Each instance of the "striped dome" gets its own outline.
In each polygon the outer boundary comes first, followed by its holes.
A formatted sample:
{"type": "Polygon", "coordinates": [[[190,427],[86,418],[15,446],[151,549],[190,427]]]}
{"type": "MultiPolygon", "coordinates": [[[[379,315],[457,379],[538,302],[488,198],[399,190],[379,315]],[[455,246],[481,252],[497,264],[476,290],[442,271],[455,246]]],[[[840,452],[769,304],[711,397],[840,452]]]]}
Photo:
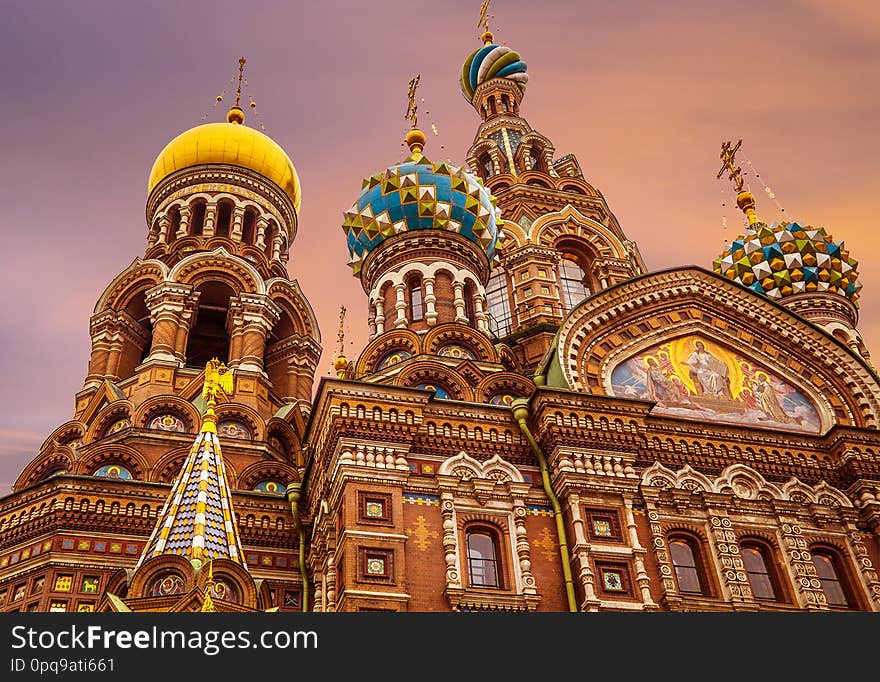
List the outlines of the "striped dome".
{"type": "Polygon", "coordinates": [[[748,227],[745,234],[737,238],[713,263],[713,271],[776,300],[795,294],[815,292],[829,292],[844,296],[856,305],[862,285],[858,280],[858,262],[851,257],[843,242],[836,242],[822,227],[802,226],[795,222],[767,225],[759,222],[748,227]]]}
{"type": "Polygon", "coordinates": [[[457,233],[480,246],[491,263],[499,246],[501,218],[495,199],[483,185],[481,180],[467,171],[445,163],[435,163],[420,154],[364,180],[361,194],[355,203],[344,215],[343,230],[345,231],[353,274],[358,275],[364,260],[370,252],[386,239],[402,232],[431,229],[457,233]]]}
{"type": "Polygon", "coordinates": [[[507,46],[501,46],[489,43],[472,52],[463,65],[460,84],[465,98],[470,102],[477,87],[482,83],[492,78],[505,78],[515,82],[521,90],[525,89],[528,80],[527,67],[526,63],[520,60],[520,55],[507,46]]]}

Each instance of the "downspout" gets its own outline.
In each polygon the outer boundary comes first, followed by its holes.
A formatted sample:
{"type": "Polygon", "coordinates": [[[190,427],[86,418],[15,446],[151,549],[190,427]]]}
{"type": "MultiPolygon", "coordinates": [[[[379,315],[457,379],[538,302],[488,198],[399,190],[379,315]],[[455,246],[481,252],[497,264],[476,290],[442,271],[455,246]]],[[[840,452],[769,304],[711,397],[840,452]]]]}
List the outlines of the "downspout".
{"type": "Polygon", "coordinates": [[[544,492],[550,500],[554,513],[569,611],[578,612],[574,588],[574,584],[570,564],[568,545],[561,506],[557,497],[551,486],[547,461],[541,448],[530,431],[526,422],[529,413],[528,400],[521,398],[513,401],[511,409],[520,429],[528,441],[539,462],[544,492]]]}
{"type": "Polygon", "coordinates": [[[309,612],[309,580],[306,568],[305,551],[305,541],[306,543],[305,530],[299,512],[299,502],[301,498],[301,482],[293,482],[287,486],[286,493],[287,498],[290,504],[295,527],[298,533],[299,540],[298,557],[299,568],[302,580],[302,612],[309,612]]]}

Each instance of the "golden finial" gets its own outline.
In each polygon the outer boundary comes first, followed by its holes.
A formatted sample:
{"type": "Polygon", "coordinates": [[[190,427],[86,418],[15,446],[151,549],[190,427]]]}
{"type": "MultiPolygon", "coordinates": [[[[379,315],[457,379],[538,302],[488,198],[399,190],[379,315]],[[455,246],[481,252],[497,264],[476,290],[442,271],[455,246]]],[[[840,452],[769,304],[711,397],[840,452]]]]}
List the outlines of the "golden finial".
{"type": "Polygon", "coordinates": [[[244,113],[240,106],[241,90],[243,78],[243,72],[246,61],[245,57],[241,56],[239,60],[239,68],[235,101],[234,105],[227,114],[227,122],[235,124],[243,124],[245,118],[244,113]]]}
{"type": "Polygon", "coordinates": [[[348,364],[348,360],[344,355],[344,323],[346,311],[346,307],[344,305],[340,307],[340,311],[338,337],[338,348],[337,357],[334,363],[334,368],[339,378],[344,378],[345,376],[348,364]]]}
{"type": "Polygon", "coordinates": [[[201,612],[216,612],[216,608],[213,602],[211,593],[213,590],[214,583],[212,569],[213,560],[211,560],[208,565],[209,571],[208,577],[206,585],[205,596],[201,609],[201,612]]]}
{"type": "Polygon", "coordinates": [[[737,205],[746,215],[750,226],[761,222],[756,214],[756,200],[752,193],[744,189],[744,182],[740,167],[735,165],[735,156],[742,143],[741,138],[734,146],[729,140],[722,143],[721,157],[723,164],[716,177],[720,180],[725,173],[729,174],[729,178],[734,184],[737,193],[737,205]]]}
{"type": "Polygon", "coordinates": [[[216,415],[214,409],[217,404],[218,396],[227,396],[233,392],[234,382],[233,371],[215,357],[206,364],[203,390],[202,395],[206,402],[207,408],[203,420],[201,431],[216,433],[216,415]]]}
{"type": "Polygon", "coordinates": [[[417,118],[418,120],[416,97],[417,90],[420,80],[420,74],[416,74],[409,82],[408,97],[408,104],[404,118],[410,120],[411,124],[411,128],[405,137],[405,141],[412,153],[413,157],[417,160],[422,157],[422,151],[426,142],[426,137],[422,131],[417,128],[417,118]]]}
{"type": "Polygon", "coordinates": [[[491,45],[494,39],[493,35],[489,30],[489,17],[488,13],[491,0],[483,0],[480,10],[480,15],[477,26],[483,28],[483,32],[481,36],[481,39],[485,45],[491,45]]]}

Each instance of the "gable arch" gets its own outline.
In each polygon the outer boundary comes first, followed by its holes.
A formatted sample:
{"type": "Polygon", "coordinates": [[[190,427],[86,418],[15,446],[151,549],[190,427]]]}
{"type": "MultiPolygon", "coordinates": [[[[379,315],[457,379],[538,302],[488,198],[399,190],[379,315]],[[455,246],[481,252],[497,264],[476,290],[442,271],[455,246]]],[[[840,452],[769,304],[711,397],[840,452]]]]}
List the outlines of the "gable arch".
{"type": "Polygon", "coordinates": [[[416,333],[407,329],[399,328],[383,333],[366,346],[358,359],[356,367],[356,376],[360,377],[378,371],[377,366],[381,359],[394,350],[404,350],[414,356],[420,352],[420,339],[416,333]]]}
{"type": "Polygon", "coordinates": [[[820,414],[822,433],[835,424],[876,428],[880,419],[880,385],[875,374],[858,355],[837,343],[829,343],[826,334],[779,304],[696,266],[656,272],[623,282],[586,299],[572,310],[559,330],[557,359],[567,386],[576,391],[611,395],[610,373],[618,364],[657,343],[689,333],[702,333],[779,376],[810,399],[820,414]]]}
{"type": "Polygon", "coordinates": [[[422,352],[430,354],[436,354],[445,345],[453,343],[465,346],[473,352],[478,361],[490,362],[494,363],[498,362],[498,354],[495,348],[486,335],[456,323],[447,323],[432,328],[424,337],[421,344],[422,352]]]}
{"type": "Polygon", "coordinates": [[[137,258],[128,267],[115,277],[100,296],[93,310],[93,315],[109,309],[114,310],[124,310],[134,296],[161,283],[167,279],[169,271],[167,265],[160,261],[154,259],[142,260],[137,258]]]}
{"type": "Polygon", "coordinates": [[[562,239],[579,241],[589,245],[598,257],[622,259],[628,258],[627,249],[621,238],[606,226],[584,215],[569,203],[563,209],[543,215],[533,222],[529,230],[529,241],[542,246],[553,248],[562,239]]]}
{"type": "Polygon", "coordinates": [[[222,246],[208,253],[200,252],[191,254],[181,260],[172,268],[167,277],[169,281],[196,286],[214,281],[226,282],[237,294],[244,292],[248,293],[265,294],[265,285],[261,276],[254,266],[244,259],[232,255],[222,246]]]}
{"type": "Polygon", "coordinates": [[[441,384],[448,392],[452,399],[464,401],[473,401],[474,397],[472,391],[465,380],[457,372],[438,362],[424,361],[412,364],[402,370],[395,378],[394,383],[399,386],[415,387],[419,384],[424,383],[441,384]]]}

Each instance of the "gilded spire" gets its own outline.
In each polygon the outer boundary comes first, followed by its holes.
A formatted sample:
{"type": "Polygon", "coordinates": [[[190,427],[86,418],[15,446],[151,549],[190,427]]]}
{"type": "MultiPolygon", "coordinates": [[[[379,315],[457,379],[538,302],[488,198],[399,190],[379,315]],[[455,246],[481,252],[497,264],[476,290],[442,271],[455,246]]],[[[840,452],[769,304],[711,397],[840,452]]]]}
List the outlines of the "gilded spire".
{"type": "Polygon", "coordinates": [[[207,408],[201,429],[189,451],[139,561],[138,566],[148,559],[165,554],[174,554],[202,561],[220,557],[230,559],[244,565],[244,559],[234,517],[231,493],[226,475],[220,444],[216,431],[216,416],[214,411],[218,398],[230,394],[233,389],[233,374],[214,357],[206,366],[202,397],[206,400],[207,408]]]}
{"type": "Polygon", "coordinates": [[[227,114],[227,122],[238,125],[243,124],[245,118],[244,113],[240,106],[241,91],[242,85],[244,68],[246,61],[245,57],[241,56],[239,60],[239,69],[235,102],[233,106],[227,114]]]}
{"type": "Polygon", "coordinates": [[[334,363],[334,368],[339,378],[344,378],[347,371],[348,361],[344,354],[344,323],[346,311],[346,307],[342,304],[340,311],[338,337],[338,348],[337,357],[334,363]]]}
{"type": "Polygon", "coordinates": [[[411,128],[404,139],[412,154],[414,159],[419,160],[422,156],[422,152],[426,141],[426,137],[422,131],[417,128],[418,115],[416,99],[417,90],[420,80],[420,74],[416,74],[409,82],[407,109],[404,118],[411,122],[411,128]]]}
{"type": "Polygon", "coordinates": [[[489,45],[493,43],[494,37],[489,28],[489,7],[491,0],[483,0],[480,10],[480,15],[477,26],[483,29],[481,39],[485,45],[489,45]]]}
{"type": "Polygon", "coordinates": [[[735,165],[735,156],[742,143],[741,138],[733,147],[730,141],[723,142],[721,154],[722,166],[716,177],[720,180],[724,174],[729,173],[728,177],[733,183],[737,192],[737,205],[746,215],[750,226],[761,222],[756,213],[756,200],[752,193],[744,189],[744,183],[741,168],[735,165]]]}

